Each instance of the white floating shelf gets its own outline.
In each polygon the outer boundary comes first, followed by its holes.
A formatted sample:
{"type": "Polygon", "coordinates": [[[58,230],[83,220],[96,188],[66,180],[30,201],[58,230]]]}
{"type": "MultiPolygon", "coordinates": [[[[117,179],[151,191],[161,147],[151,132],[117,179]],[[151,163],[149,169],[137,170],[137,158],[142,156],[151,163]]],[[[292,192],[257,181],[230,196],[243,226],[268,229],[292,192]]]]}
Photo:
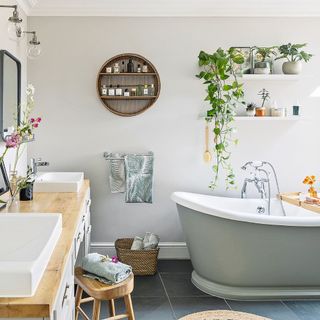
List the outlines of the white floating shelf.
{"type": "Polygon", "coordinates": [[[273,117],[269,116],[259,117],[241,116],[238,116],[234,117],[235,121],[297,121],[305,119],[301,116],[296,116],[278,117],[273,117]]]}
{"type": "Polygon", "coordinates": [[[243,74],[243,75],[239,77],[239,80],[258,81],[295,81],[299,80],[300,76],[301,75],[296,75],[278,74],[243,74]]]}

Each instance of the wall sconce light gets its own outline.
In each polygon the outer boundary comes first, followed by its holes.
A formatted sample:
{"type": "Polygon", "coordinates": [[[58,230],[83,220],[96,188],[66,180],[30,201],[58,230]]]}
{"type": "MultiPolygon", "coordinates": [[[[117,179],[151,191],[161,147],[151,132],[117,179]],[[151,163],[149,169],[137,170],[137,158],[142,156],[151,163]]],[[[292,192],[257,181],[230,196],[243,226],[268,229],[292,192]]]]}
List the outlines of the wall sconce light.
{"type": "Polygon", "coordinates": [[[8,29],[9,38],[16,41],[22,38],[23,33],[22,26],[22,22],[23,20],[19,17],[19,13],[17,9],[17,5],[0,5],[0,8],[12,8],[13,10],[13,14],[8,19],[8,26],[7,31],[8,29]]]}
{"type": "Polygon", "coordinates": [[[38,41],[37,36],[35,31],[23,31],[24,34],[32,34],[32,38],[31,39],[28,43],[27,54],[28,58],[32,59],[36,59],[41,53],[41,50],[40,41],[38,41]]]}

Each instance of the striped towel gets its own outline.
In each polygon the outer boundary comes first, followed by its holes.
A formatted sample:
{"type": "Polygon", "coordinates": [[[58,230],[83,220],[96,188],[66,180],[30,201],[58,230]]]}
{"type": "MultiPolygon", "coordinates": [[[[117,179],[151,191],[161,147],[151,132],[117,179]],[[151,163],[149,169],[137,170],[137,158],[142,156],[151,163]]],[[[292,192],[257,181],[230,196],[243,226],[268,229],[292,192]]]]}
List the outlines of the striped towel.
{"type": "Polygon", "coordinates": [[[110,170],[109,181],[110,185],[111,193],[124,193],[125,191],[125,173],[124,158],[124,154],[120,153],[113,153],[109,156],[113,159],[110,160],[110,170]]]}

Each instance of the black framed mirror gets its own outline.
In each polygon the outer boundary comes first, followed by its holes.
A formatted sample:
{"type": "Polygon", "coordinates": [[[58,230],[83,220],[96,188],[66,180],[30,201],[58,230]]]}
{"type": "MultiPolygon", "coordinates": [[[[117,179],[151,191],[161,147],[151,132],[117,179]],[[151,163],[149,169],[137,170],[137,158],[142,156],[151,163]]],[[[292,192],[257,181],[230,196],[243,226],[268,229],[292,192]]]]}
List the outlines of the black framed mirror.
{"type": "Polygon", "coordinates": [[[21,64],[19,60],[9,52],[5,50],[0,50],[0,133],[3,140],[5,140],[5,137],[12,134],[14,123],[14,118],[15,116],[18,124],[20,123],[20,115],[21,93],[21,64]]]}
{"type": "MultiPolygon", "coordinates": [[[[1,160],[0,165],[0,196],[10,191],[10,185],[6,170],[3,160],[2,162],[1,160]]],[[[6,205],[4,203],[0,203],[0,208],[1,208],[6,205]]]]}

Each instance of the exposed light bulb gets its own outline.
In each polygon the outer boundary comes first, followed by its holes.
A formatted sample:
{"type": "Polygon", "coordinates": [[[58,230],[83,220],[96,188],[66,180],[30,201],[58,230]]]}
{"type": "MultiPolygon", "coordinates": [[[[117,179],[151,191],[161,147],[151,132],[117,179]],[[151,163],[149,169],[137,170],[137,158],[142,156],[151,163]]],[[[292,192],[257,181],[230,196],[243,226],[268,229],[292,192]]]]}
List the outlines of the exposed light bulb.
{"type": "Polygon", "coordinates": [[[32,59],[36,59],[41,53],[41,49],[40,44],[30,44],[27,49],[27,54],[28,58],[32,59]]]}
{"type": "Polygon", "coordinates": [[[9,37],[10,40],[18,42],[24,38],[24,33],[22,28],[21,23],[16,23],[8,21],[7,29],[9,37]]]}

